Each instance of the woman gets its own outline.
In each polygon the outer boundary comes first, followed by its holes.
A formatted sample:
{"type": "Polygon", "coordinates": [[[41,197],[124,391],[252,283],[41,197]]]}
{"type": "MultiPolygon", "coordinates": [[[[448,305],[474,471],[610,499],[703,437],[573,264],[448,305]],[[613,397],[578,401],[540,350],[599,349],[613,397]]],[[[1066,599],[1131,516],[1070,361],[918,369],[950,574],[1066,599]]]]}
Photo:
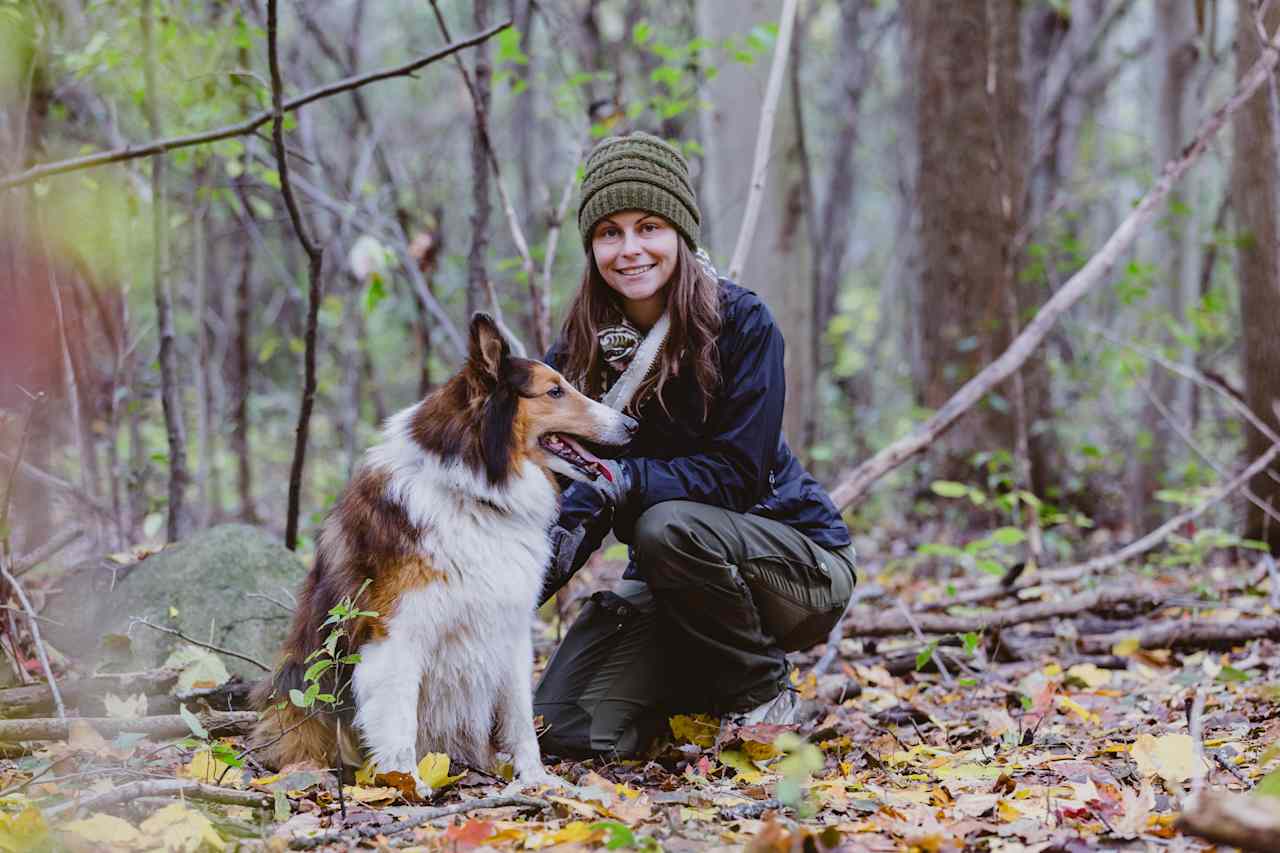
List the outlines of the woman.
{"type": "Polygon", "coordinates": [[[781,433],[785,395],[782,337],[765,304],[753,293],[714,275],[696,253],[700,216],[686,162],[676,149],[654,136],[638,133],[603,140],[586,159],[578,221],[589,261],[561,333],[547,360],[587,394],[636,416],[641,426],[625,457],[605,461],[593,489],[579,483],[565,492],[544,601],[582,565],[611,529],[628,546],[631,561],[622,584],[612,593],[596,593],[549,664],[534,701],[550,728],[543,739],[547,751],[629,753],[641,750],[647,737],[673,709],[743,715],[743,722],[789,722],[796,707],[784,651],[805,648],[824,638],[847,604],[854,582],[854,555],[848,530],[825,492],[792,454],[781,433]]]}

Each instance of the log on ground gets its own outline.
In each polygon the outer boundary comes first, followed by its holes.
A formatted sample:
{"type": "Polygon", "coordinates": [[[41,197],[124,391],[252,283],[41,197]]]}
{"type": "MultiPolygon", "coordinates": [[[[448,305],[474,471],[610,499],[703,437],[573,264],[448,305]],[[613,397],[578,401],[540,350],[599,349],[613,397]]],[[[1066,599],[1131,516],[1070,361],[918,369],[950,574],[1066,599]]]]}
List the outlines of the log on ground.
{"type": "MultiPolygon", "coordinates": [[[[152,738],[182,737],[192,732],[182,715],[163,715],[128,719],[114,718],[73,718],[66,720],[43,718],[0,721],[0,743],[40,740],[66,740],[75,724],[84,724],[104,737],[113,737],[122,733],[137,733],[152,738]]],[[[208,712],[196,715],[211,736],[246,734],[258,719],[257,713],[249,711],[231,712],[208,712]]]]}

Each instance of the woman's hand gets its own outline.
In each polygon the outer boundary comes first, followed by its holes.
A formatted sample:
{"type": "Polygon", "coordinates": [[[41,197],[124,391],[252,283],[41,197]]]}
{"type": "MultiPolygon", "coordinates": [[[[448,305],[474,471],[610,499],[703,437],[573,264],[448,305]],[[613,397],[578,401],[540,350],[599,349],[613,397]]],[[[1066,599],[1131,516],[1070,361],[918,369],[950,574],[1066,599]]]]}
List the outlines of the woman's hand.
{"type": "Polygon", "coordinates": [[[595,491],[608,506],[615,508],[625,504],[630,497],[633,487],[629,470],[620,460],[604,459],[599,462],[599,466],[602,470],[593,481],[586,484],[595,491]]]}

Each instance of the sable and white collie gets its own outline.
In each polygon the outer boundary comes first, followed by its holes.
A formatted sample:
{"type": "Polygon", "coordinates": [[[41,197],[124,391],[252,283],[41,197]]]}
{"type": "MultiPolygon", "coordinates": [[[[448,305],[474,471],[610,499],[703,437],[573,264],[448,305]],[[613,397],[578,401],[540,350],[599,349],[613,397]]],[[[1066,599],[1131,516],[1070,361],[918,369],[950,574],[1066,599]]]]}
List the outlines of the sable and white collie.
{"type": "MultiPolygon", "coordinates": [[[[437,391],[387,420],[380,443],[374,446],[328,516],[319,535],[316,559],[305,581],[279,667],[257,696],[263,715],[253,739],[266,763],[277,767],[308,760],[327,767],[339,753],[344,764],[357,764],[368,754],[380,770],[411,774],[423,796],[431,794],[415,770],[420,754],[437,751],[476,768],[492,768],[496,750],[510,754],[519,784],[553,782],[542,766],[531,715],[532,621],[550,550],[548,530],[557,515],[559,491],[554,472],[583,481],[608,472],[575,437],[604,445],[626,445],[637,426],[634,420],[581,394],[546,364],[512,356],[507,341],[491,318],[478,313],[471,324],[469,358],[461,371],[437,391]],[[351,678],[337,714],[307,711],[289,702],[290,689],[305,691],[304,676],[333,627],[328,615],[344,598],[375,614],[348,622],[336,656],[358,653],[359,660],[336,679],[351,678]]],[[[322,692],[339,693],[330,668],[322,692]]]]}

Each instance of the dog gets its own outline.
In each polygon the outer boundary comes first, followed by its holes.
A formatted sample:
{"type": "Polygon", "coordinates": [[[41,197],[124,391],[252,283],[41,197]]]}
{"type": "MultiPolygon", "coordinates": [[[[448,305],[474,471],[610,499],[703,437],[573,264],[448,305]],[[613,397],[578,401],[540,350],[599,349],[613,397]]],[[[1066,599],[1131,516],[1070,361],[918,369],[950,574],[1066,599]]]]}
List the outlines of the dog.
{"type": "Polygon", "coordinates": [[[546,364],[513,356],[506,338],[490,316],[476,313],[471,324],[468,361],[451,380],[418,403],[392,416],[322,525],[314,564],[305,580],[278,668],[256,695],[262,715],[253,738],[265,763],[277,767],[308,760],[326,767],[335,758],[351,766],[371,757],[379,771],[409,773],[423,799],[433,793],[416,772],[420,754],[439,751],[475,768],[492,768],[497,750],[508,753],[520,787],[559,782],[543,769],[532,716],[532,619],[551,549],[547,533],[558,512],[558,475],[585,482],[609,472],[583,443],[624,447],[638,426],[632,418],[584,396],[546,364]],[[307,691],[305,676],[334,627],[330,612],[346,601],[362,613],[349,619],[330,658],[356,657],[345,693],[339,665],[324,673],[324,692],[336,697],[321,713],[290,702],[290,690],[307,691]]]}

